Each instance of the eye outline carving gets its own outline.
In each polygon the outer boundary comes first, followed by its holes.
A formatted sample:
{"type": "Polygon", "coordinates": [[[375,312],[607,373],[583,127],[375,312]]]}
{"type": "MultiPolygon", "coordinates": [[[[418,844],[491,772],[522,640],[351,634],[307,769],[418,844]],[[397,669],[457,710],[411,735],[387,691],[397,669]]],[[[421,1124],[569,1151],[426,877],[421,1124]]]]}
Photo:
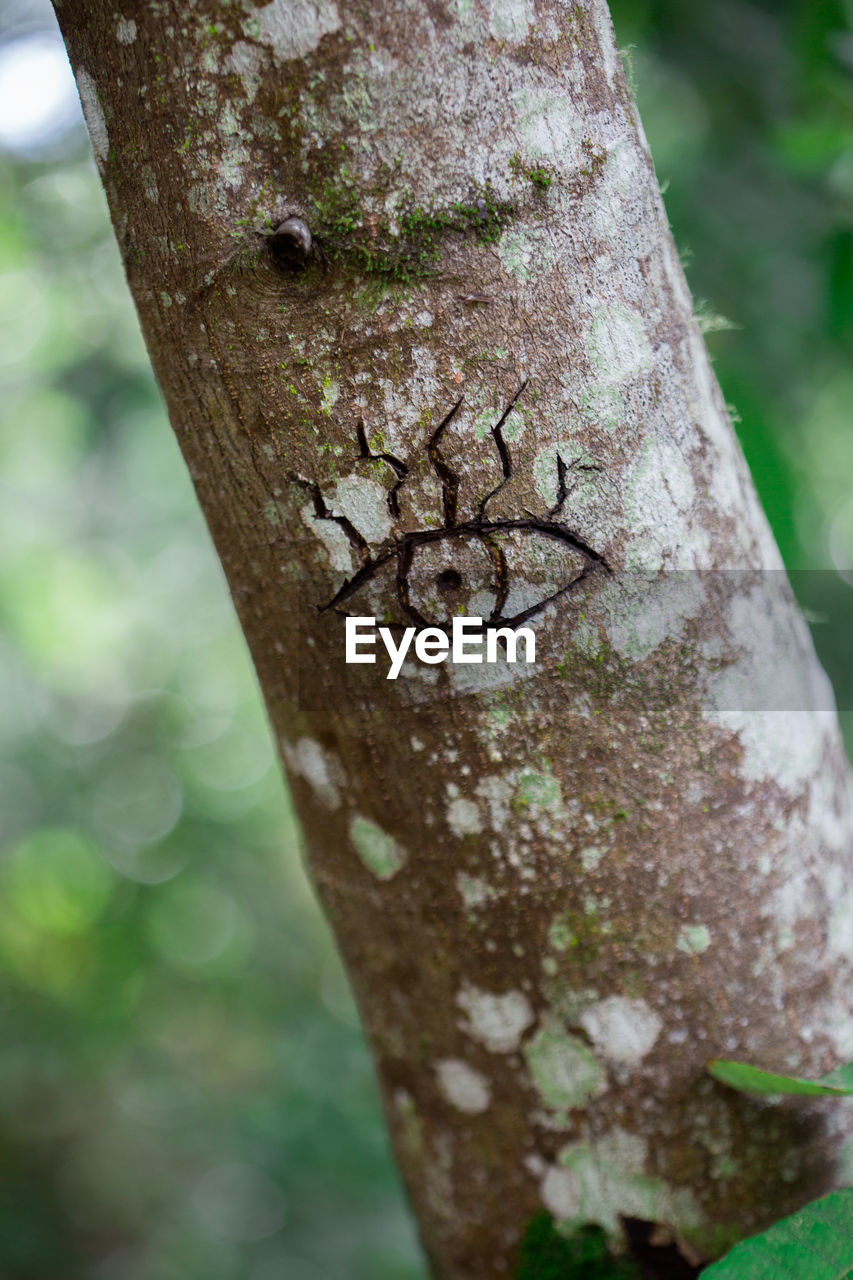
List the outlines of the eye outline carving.
{"type": "MultiPolygon", "coordinates": [[[[468,520],[458,520],[459,476],[451,469],[440,450],[441,439],[465,400],[460,395],[427,441],[426,456],[441,486],[443,523],[437,527],[409,531],[387,540],[376,554],[368,542],[348,518],[329,509],[319,484],[294,473],[289,479],[311,495],[315,518],[335,522],[344,532],[359,562],[359,568],[318,611],[350,616],[342,606],[379,571],[396,560],[395,587],[397,601],[409,623],[388,622],[390,628],[402,631],[407,624],[421,629],[441,625],[424,617],[410,600],[408,576],[415,551],[422,546],[451,539],[480,541],[491,557],[495,568],[495,604],[488,619],[483,619],[483,630],[501,627],[516,629],[595,573],[611,573],[607,560],[559,518],[578,481],[568,486],[570,472],[599,472],[600,467],[581,463],[579,458],[567,464],[557,452],[557,501],[542,518],[526,512],[523,518],[489,519],[487,507],[513,475],[512,459],[502,430],[529,382],[525,378],[490,431],[501,465],[502,477],[499,483],[479,501],[475,516],[468,520]],[[509,593],[509,571],[499,534],[524,533],[547,537],[572,549],[583,560],[583,566],[565,585],[542,600],[506,618],[501,613],[509,593]]],[[[363,422],[357,423],[358,460],[381,460],[393,471],[396,481],[386,496],[391,519],[400,519],[399,494],[410,474],[410,466],[388,451],[371,452],[363,422]]]]}

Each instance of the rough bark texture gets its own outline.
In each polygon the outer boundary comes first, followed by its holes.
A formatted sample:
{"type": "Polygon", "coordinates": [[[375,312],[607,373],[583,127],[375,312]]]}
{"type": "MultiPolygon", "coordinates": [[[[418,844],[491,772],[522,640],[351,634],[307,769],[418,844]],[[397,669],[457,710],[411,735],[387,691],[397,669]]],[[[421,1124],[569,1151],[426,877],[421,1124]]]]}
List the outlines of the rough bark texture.
{"type": "MultiPolygon", "coordinates": [[[[759,1104],[712,1083],[704,1066],[716,1054],[807,1073],[853,1055],[849,786],[832,713],[750,710],[737,698],[806,636],[778,570],[780,564],[709,367],[603,0],[277,0],[265,5],[166,0],[116,9],[97,0],[63,0],[58,9],[148,347],[245,629],[305,830],[311,873],[336,932],[376,1057],[394,1143],[436,1277],[509,1275],[526,1221],[544,1205],[563,1223],[597,1222],[618,1239],[623,1216],[665,1224],[700,1257],[797,1206],[836,1181],[844,1113],[825,1104],[759,1104]],[[537,664],[454,667],[409,663],[393,682],[385,664],[345,667],[342,617],[325,605],[360,571],[341,607],[397,622],[491,609],[498,592],[507,618],[536,607],[537,664]],[[291,215],[303,219],[315,237],[310,255],[270,253],[268,231],[291,215]]],[[[804,679],[820,692],[822,676],[809,655],[804,679]]]]}

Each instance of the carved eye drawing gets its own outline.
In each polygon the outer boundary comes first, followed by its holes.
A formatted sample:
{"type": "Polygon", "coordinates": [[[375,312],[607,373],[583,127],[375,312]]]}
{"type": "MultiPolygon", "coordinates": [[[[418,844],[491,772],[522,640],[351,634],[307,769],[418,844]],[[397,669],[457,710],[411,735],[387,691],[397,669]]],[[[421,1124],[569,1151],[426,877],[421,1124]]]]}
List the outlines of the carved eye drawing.
{"type": "MultiPolygon", "coordinates": [[[[490,431],[503,472],[501,482],[480,500],[473,518],[459,519],[458,502],[460,479],[440,451],[443,435],[464,401],[461,396],[435,429],[427,445],[427,460],[441,486],[443,521],[439,526],[402,533],[373,550],[349,518],[330,509],[318,485],[297,475],[291,478],[311,494],[315,518],[333,521],[343,530],[358,559],[360,567],[321,608],[345,615],[380,614],[390,627],[447,627],[454,615],[483,617],[485,627],[517,627],[558,599],[568,594],[593,572],[609,570],[604,558],[563,521],[563,508],[575,485],[568,485],[572,471],[598,470],[557,456],[557,503],[541,517],[529,514],[517,519],[491,518],[488,507],[512,476],[512,460],[502,429],[528,383],[524,381],[490,431]],[[397,618],[376,603],[395,599],[397,618]]],[[[395,481],[387,496],[389,515],[397,522],[400,517],[399,495],[408,479],[411,468],[394,454],[370,451],[363,422],[358,424],[359,458],[382,461],[394,473],[395,481]]]]}

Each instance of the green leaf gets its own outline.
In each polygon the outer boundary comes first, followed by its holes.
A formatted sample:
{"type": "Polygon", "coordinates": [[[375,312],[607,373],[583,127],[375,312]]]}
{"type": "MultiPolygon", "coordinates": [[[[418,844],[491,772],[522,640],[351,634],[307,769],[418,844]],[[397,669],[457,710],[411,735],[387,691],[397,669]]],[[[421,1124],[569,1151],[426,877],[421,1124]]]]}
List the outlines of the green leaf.
{"type": "Polygon", "coordinates": [[[740,1091],[763,1094],[777,1094],[823,1096],[845,1096],[853,1093],[853,1063],[838,1068],[814,1081],[765,1071],[742,1062],[716,1059],[710,1062],[707,1069],[711,1076],[722,1083],[740,1091]]]}
{"type": "Polygon", "coordinates": [[[837,1068],[820,1078],[820,1082],[829,1086],[833,1086],[846,1093],[853,1093],[853,1063],[849,1063],[837,1068]]]}
{"type": "Polygon", "coordinates": [[[797,1213],[776,1223],[766,1232],[736,1245],[728,1255],[702,1272],[700,1280],[853,1280],[853,1189],[834,1192],[806,1206],[797,1213]]]}
{"type": "Polygon", "coordinates": [[[529,1223],[521,1242],[519,1266],[514,1280],[639,1280],[640,1272],[637,1264],[631,1259],[611,1256],[605,1234],[599,1227],[585,1226],[568,1238],[558,1232],[551,1216],[544,1210],[536,1214],[529,1223]]]}

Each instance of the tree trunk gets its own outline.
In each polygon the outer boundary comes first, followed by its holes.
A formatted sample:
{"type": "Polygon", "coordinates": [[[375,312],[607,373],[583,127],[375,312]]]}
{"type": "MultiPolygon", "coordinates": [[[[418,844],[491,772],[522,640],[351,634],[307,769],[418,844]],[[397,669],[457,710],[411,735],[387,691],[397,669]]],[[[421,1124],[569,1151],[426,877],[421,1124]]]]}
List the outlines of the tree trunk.
{"type": "Polygon", "coordinates": [[[598,1222],[618,1242],[626,1217],[664,1225],[690,1256],[705,1257],[832,1185],[843,1135],[839,1109],[819,1103],[760,1104],[710,1081],[708,1058],[741,1056],[779,1070],[821,1071],[853,1052],[849,785],[833,711],[709,366],[603,0],[282,0],[214,6],[174,0],[122,10],[98,0],[61,0],[58,10],[148,348],[247,636],[306,835],[311,876],[337,934],[374,1052],[393,1140],[435,1277],[509,1275],[527,1222],[544,1206],[566,1227],[598,1222]],[[392,635],[467,614],[530,628],[537,659],[431,665],[410,656],[395,680],[381,641],[373,664],[344,662],[345,614],[378,617],[392,635]]]}

